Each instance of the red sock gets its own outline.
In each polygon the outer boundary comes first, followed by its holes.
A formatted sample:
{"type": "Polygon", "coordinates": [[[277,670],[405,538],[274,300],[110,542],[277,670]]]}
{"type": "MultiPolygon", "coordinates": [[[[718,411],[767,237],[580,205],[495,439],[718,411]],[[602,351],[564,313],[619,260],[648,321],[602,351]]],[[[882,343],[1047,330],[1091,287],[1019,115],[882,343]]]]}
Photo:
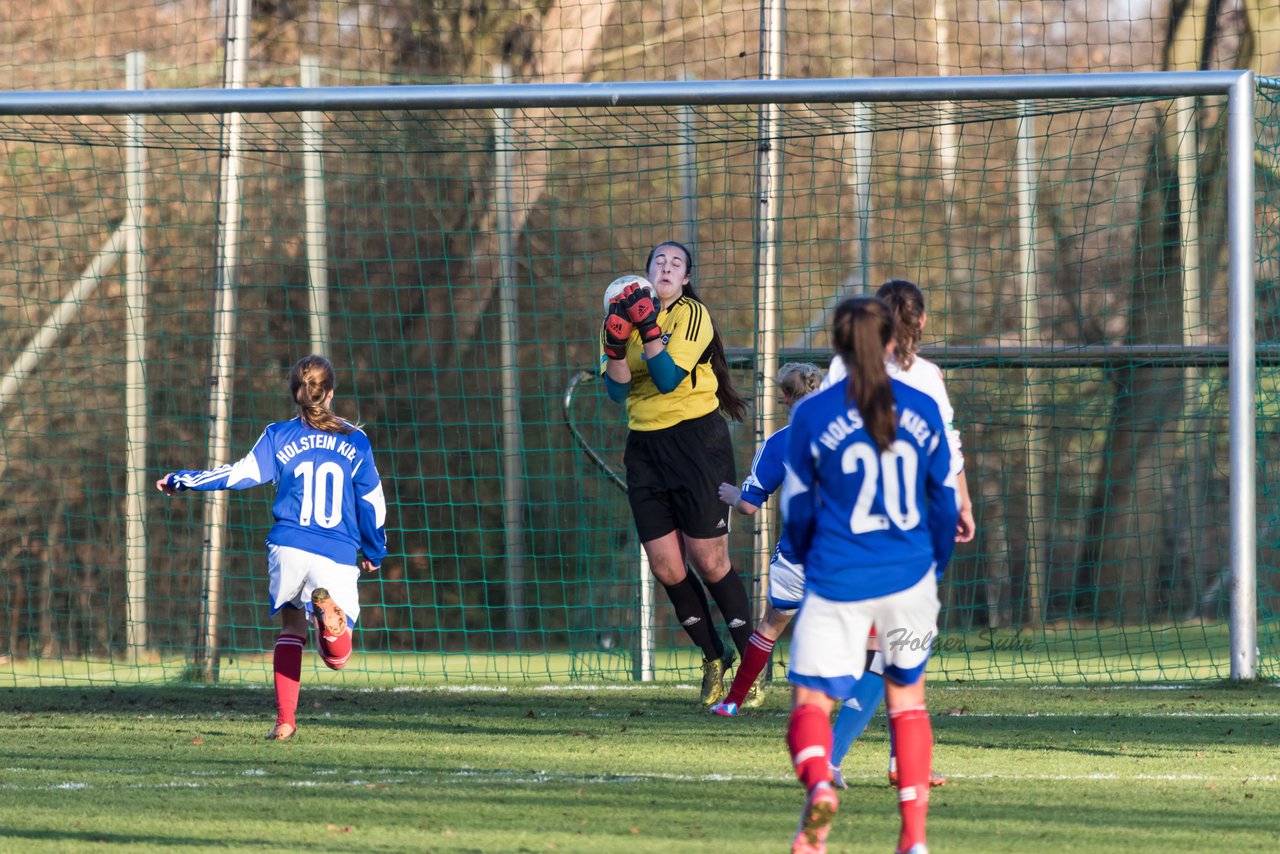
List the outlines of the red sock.
{"type": "Polygon", "coordinates": [[[898,850],[905,850],[916,844],[926,842],[926,821],[930,788],[931,759],[933,740],[930,719],[926,708],[922,706],[890,711],[889,716],[897,759],[899,782],[899,806],[902,824],[898,850]]]}
{"type": "Polygon", "coordinates": [[[793,709],[788,728],[787,739],[796,773],[806,790],[810,790],[820,782],[829,782],[831,778],[829,760],[832,744],[832,732],[829,715],[815,704],[805,703],[793,709]]]}
{"type": "Polygon", "coordinates": [[[775,641],[768,639],[757,630],[751,635],[743,653],[743,657],[725,701],[740,705],[745,699],[749,690],[769,662],[775,641]]]}
{"type": "Polygon", "coordinates": [[[317,631],[317,648],[326,666],[333,670],[339,670],[343,668],[351,655],[353,642],[351,629],[347,627],[340,636],[334,637],[326,635],[322,628],[317,631]]]}
{"type": "Polygon", "coordinates": [[[300,688],[301,664],[305,638],[293,634],[281,633],[275,642],[273,661],[276,704],[277,708],[277,724],[296,725],[296,713],[300,688]]]}

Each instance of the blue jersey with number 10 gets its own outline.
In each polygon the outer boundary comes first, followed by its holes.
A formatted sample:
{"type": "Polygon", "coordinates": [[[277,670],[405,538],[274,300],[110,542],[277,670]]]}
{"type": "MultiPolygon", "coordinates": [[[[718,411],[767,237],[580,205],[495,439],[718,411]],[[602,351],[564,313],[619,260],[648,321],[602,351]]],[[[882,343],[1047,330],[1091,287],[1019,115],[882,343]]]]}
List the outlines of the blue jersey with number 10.
{"type": "Polygon", "coordinates": [[[937,403],[930,396],[892,379],[898,434],[888,450],[881,452],[866,429],[856,405],[846,401],[847,386],[843,383],[805,398],[793,411],[786,455],[787,471],[782,504],[786,533],[797,556],[805,565],[806,588],[829,600],[854,601],[881,597],[913,587],[930,570],[942,575],[953,551],[958,516],[955,486],[945,428],[937,403]]]}
{"type": "Polygon", "coordinates": [[[386,555],[385,500],[368,438],[359,428],[346,435],[316,430],[297,418],[268,426],[250,452],[238,462],[211,470],[176,471],[170,482],[177,490],[243,489],[273,481],[278,483],[273,509],[276,522],[267,538],[268,542],[319,554],[343,564],[355,565],[358,549],[377,566],[386,555]]]}

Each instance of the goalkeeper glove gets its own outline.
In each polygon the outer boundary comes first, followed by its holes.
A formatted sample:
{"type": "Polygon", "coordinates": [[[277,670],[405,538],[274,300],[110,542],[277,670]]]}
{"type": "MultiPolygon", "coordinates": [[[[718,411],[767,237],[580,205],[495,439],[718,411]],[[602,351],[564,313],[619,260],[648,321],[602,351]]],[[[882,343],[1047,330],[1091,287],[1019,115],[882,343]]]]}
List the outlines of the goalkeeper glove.
{"type": "Polygon", "coordinates": [[[649,291],[633,283],[623,290],[619,298],[626,311],[627,316],[639,333],[642,341],[646,343],[662,337],[662,332],[657,323],[658,309],[649,291]]]}
{"type": "Polygon", "coordinates": [[[610,305],[603,325],[604,351],[608,358],[618,360],[625,360],[628,340],[633,328],[633,324],[619,300],[615,299],[610,305]]]}

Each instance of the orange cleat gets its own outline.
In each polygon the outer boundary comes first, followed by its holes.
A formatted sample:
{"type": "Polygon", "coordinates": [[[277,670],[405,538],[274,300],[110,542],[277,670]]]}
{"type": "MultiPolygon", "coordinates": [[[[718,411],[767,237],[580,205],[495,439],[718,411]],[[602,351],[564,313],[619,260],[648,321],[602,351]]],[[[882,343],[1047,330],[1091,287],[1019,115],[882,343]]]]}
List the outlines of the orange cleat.
{"type": "Polygon", "coordinates": [[[332,599],[326,588],[318,587],[312,591],[312,601],[313,617],[319,630],[327,637],[332,638],[340,637],[348,628],[345,613],[332,599]]]}
{"type": "Polygon", "coordinates": [[[266,737],[267,741],[289,741],[296,733],[297,729],[295,725],[287,723],[277,723],[266,737]]]}
{"type": "Polygon", "coordinates": [[[791,848],[792,854],[826,854],[826,840],[833,819],[838,809],[838,798],[831,784],[823,782],[813,787],[806,800],[799,827],[791,848]]]}
{"type": "MultiPolygon", "coordinates": [[[[947,784],[947,778],[939,773],[931,770],[930,777],[930,784],[931,788],[942,787],[947,784]]],[[[896,788],[899,783],[898,773],[896,768],[891,768],[888,773],[888,777],[889,785],[896,788]]]]}

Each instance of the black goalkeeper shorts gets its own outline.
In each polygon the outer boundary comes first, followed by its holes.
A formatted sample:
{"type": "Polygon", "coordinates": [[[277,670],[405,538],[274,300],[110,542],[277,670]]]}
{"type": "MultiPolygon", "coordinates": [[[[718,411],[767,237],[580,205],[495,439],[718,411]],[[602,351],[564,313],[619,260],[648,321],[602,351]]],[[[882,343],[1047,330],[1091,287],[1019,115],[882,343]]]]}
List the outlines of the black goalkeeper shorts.
{"type": "Polygon", "coordinates": [[[651,431],[630,431],[624,456],[630,505],[641,542],[649,542],[677,530],[692,538],[706,539],[728,534],[730,507],[719,500],[718,489],[721,483],[737,484],[734,456],[726,421],[718,411],[668,428],[651,431]]]}

